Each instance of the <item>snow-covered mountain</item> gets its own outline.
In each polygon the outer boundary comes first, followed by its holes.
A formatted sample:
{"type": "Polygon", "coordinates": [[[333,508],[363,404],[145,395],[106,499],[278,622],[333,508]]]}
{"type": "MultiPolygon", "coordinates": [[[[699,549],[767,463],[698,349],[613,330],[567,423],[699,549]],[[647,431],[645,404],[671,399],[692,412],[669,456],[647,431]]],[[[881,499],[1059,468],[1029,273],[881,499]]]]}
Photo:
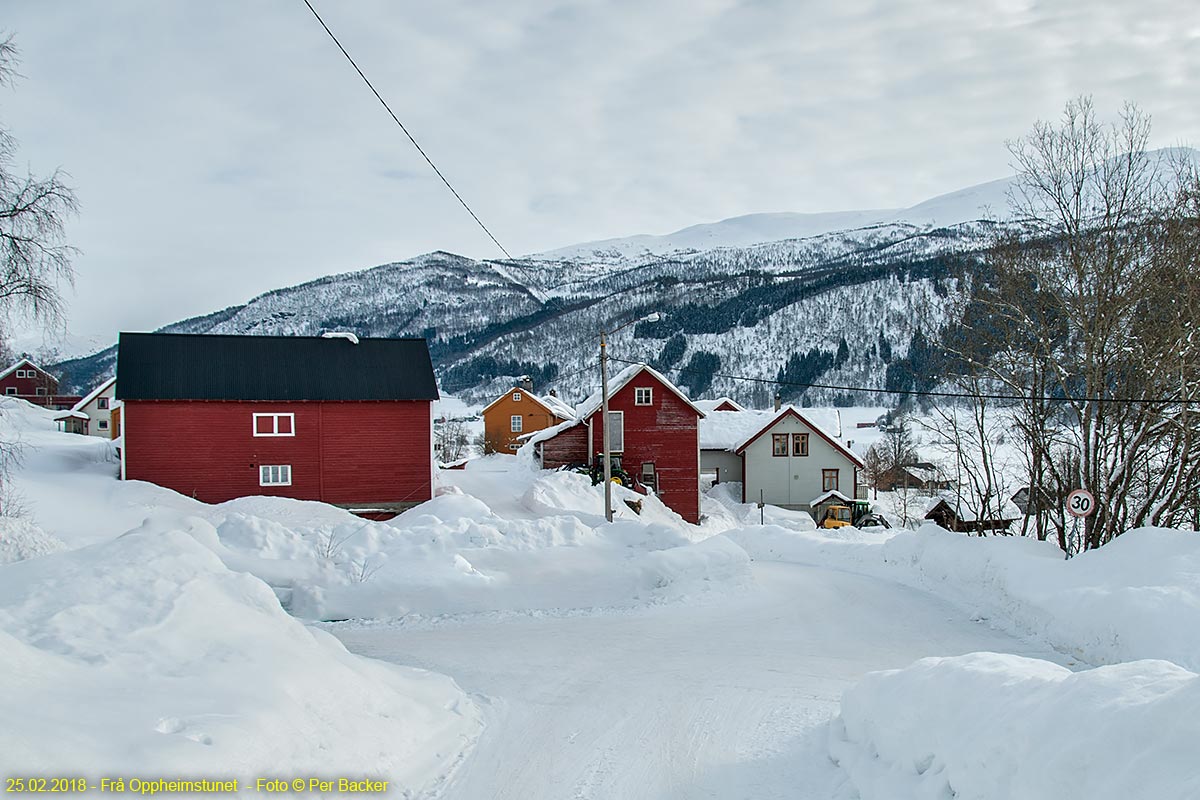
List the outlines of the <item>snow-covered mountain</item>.
{"type": "MultiPolygon", "coordinates": [[[[756,404],[768,403],[777,379],[883,389],[889,385],[889,370],[899,372],[913,338],[932,334],[946,322],[957,267],[987,245],[1006,206],[1010,178],[939,196],[908,208],[812,214],[756,214],[691,227],[663,236],[645,235],[587,243],[507,261],[475,260],[441,251],[268,292],[242,305],[167,326],[164,331],[310,335],[337,329],[369,336],[421,336],[428,339],[444,391],[482,399],[517,375],[530,374],[544,389],[553,385],[567,398],[583,396],[594,386],[598,334],[655,310],[666,316],[661,323],[630,325],[613,338],[614,357],[651,360],[698,396],[720,392],[756,404]]],[[[59,365],[68,385],[83,389],[113,370],[113,348],[59,365]]],[[[827,403],[869,399],[836,390],[813,390],[807,399],[827,403]]]]}

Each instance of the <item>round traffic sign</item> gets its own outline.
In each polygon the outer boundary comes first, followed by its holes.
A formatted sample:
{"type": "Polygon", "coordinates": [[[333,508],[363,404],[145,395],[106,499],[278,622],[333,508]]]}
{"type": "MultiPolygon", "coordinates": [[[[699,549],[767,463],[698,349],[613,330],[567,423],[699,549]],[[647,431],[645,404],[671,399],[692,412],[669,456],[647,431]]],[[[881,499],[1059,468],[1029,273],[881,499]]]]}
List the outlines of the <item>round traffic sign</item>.
{"type": "Polygon", "coordinates": [[[1088,491],[1084,489],[1076,489],[1069,493],[1066,499],[1066,509],[1067,513],[1075,517],[1084,518],[1089,516],[1094,513],[1096,506],[1096,501],[1094,496],[1088,491]]]}

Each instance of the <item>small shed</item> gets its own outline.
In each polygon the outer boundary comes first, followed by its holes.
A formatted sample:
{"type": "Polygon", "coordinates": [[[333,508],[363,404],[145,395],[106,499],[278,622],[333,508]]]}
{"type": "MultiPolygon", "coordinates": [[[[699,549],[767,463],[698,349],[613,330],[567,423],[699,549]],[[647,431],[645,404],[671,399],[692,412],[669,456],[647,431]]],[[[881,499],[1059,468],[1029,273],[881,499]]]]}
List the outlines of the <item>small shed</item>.
{"type": "Polygon", "coordinates": [[[962,502],[952,497],[939,497],[934,500],[925,514],[925,518],[948,530],[965,533],[1006,532],[1019,517],[1020,513],[1011,502],[1006,502],[1001,510],[997,513],[981,516],[969,508],[962,502]]]}
{"type": "Polygon", "coordinates": [[[79,411],[68,411],[55,417],[54,420],[58,425],[60,431],[68,433],[83,435],[88,435],[90,419],[87,414],[79,411]]]}

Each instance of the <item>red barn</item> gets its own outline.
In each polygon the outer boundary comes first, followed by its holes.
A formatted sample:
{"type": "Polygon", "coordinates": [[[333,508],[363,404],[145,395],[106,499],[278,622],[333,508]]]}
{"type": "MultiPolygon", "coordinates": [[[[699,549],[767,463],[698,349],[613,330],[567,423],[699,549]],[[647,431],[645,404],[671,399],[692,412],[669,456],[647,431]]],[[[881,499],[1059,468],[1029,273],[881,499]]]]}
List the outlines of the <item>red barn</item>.
{"type": "Polygon", "coordinates": [[[53,409],[70,409],[80,400],[80,396],[64,396],[58,394],[59,382],[57,378],[36,365],[26,358],[22,358],[0,374],[0,392],[7,396],[14,396],[37,405],[53,409]]]}
{"type": "MultiPolygon", "coordinates": [[[[619,457],[623,468],[655,491],[662,501],[689,522],[698,523],[700,515],[698,420],[705,415],[664,376],[646,365],[636,364],[624,369],[609,381],[609,411],[612,424],[610,447],[615,459],[619,457]]],[[[602,396],[597,392],[580,406],[576,424],[564,423],[549,430],[544,438],[536,439],[544,467],[591,461],[603,452],[602,396]]]]}
{"type": "Polygon", "coordinates": [[[271,495],[322,501],[357,510],[402,509],[433,497],[432,402],[439,396],[427,346],[423,339],[358,339],[352,336],[293,337],[122,333],[119,338],[116,395],[123,403],[122,476],[127,479],[149,481],[212,504],[248,495],[271,495]]]}

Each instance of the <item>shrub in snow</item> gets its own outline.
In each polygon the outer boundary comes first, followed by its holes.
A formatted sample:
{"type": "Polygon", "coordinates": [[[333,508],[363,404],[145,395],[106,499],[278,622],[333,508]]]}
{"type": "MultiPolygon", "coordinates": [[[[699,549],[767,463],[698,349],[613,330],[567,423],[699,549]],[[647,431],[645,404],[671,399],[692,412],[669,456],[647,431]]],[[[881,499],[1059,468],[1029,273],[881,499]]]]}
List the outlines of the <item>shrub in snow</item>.
{"type": "Polygon", "coordinates": [[[1196,743],[1200,740],[1200,676],[1164,661],[1138,661],[1075,673],[1049,662],[1009,655],[977,653],[959,657],[924,659],[903,670],[870,674],[844,694],[840,716],[830,725],[830,756],[844,769],[862,800],[917,798],[971,800],[1128,800],[1132,798],[1182,800],[1200,797],[1200,771],[1197,767],[1196,743]]]}
{"type": "Polygon", "coordinates": [[[6,564],[65,549],[65,544],[55,536],[47,533],[26,518],[0,517],[0,564],[6,564]]]}
{"type": "Polygon", "coordinates": [[[0,720],[0,773],[86,776],[144,773],[150,764],[155,774],[247,776],[309,771],[318,763],[325,772],[387,776],[403,789],[418,790],[440,779],[479,732],[478,711],[450,679],[351,655],[330,634],[310,629],[285,613],[266,584],[248,574],[232,572],[198,540],[206,531],[135,531],[114,541],[0,566],[0,720]]]}

